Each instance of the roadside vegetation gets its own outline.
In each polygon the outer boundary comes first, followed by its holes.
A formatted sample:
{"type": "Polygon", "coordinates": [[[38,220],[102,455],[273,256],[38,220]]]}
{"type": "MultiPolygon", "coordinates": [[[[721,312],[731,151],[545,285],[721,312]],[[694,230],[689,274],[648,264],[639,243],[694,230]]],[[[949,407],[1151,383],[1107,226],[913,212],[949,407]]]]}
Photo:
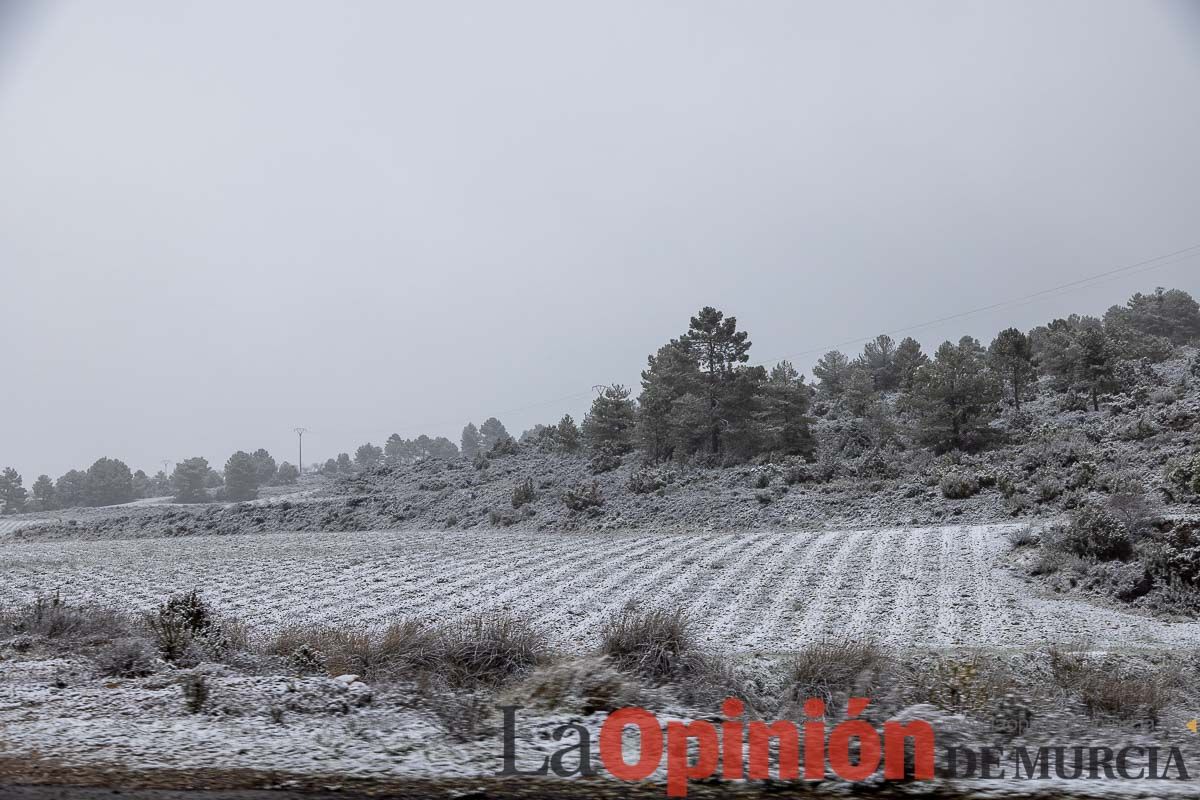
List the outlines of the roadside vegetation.
{"type": "Polygon", "coordinates": [[[179,687],[179,714],[262,714],[283,725],[287,709],[264,696],[261,708],[222,705],[219,676],[230,674],[326,677],[339,687],[359,686],[348,700],[325,709],[327,713],[352,713],[355,706],[372,704],[377,692],[399,692],[435,715],[451,735],[463,740],[495,732],[497,702],[512,702],[585,716],[635,703],[654,708],[692,708],[707,714],[726,697],[738,697],[757,717],[802,719],[804,699],[821,698],[831,719],[840,718],[850,696],[872,698],[867,718],[878,722],[896,715],[939,718],[951,734],[970,732],[1004,738],[1052,733],[1085,723],[1153,731],[1174,704],[1200,691],[1195,671],[1183,655],[1157,654],[1151,657],[1099,653],[1085,644],[1048,643],[1044,648],[1001,656],[974,650],[896,652],[867,641],[829,640],[812,643],[789,655],[754,663],[702,652],[692,632],[698,623],[679,609],[617,612],[601,626],[599,649],[592,655],[568,656],[553,652],[534,624],[509,616],[475,616],[445,625],[406,618],[380,629],[292,626],[259,634],[214,611],[197,591],[174,595],[154,610],[138,616],[68,602],[55,595],[0,613],[0,651],[10,659],[83,658],[99,679],[170,681],[179,687]]]}

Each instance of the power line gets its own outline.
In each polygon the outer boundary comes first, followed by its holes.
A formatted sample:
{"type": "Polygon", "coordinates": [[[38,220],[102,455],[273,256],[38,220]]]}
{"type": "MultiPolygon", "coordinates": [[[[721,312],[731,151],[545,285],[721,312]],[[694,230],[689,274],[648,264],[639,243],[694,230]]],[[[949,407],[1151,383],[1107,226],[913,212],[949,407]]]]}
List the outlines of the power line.
{"type": "Polygon", "coordinates": [[[298,435],[298,473],[303,475],[302,439],[304,434],[308,432],[308,429],[303,427],[296,427],[292,430],[298,435]]]}
{"type": "MultiPolygon", "coordinates": [[[[885,335],[893,336],[996,309],[1023,305],[1056,292],[1065,292],[1071,289],[1082,288],[1085,284],[1100,283],[1104,279],[1125,274],[1138,274],[1182,262],[1200,254],[1200,243],[1174,252],[1099,273],[1025,295],[884,332],[885,335]],[[1166,261],[1178,257],[1175,261],[1166,261]]],[[[793,353],[772,359],[756,362],[756,365],[774,364],[782,360],[826,352],[850,345],[869,341],[879,334],[850,339],[834,344],[793,353]]]]}
{"type": "MultiPolygon", "coordinates": [[[[1101,272],[1027,294],[884,332],[887,336],[893,336],[1001,308],[1024,305],[1057,292],[1064,293],[1090,285],[1097,285],[1108,280],[1151,271],[1179,263],[1200,255],[1200,243],[1175,251],[1101,272]]],[[[782,360],[822,353],[871,340],[878,334],[874,334],[802,351],[754,363],[760,365],[774,364],[782,360]]],[[[491,416],[503,416],[591,396],[592,389],[547,400],[534,402],[495,412],[491,416]]],[[[425,422],[409,427],[414,430],[439,427],[458,423],[448,420],[438,422],[425,422]]]]}

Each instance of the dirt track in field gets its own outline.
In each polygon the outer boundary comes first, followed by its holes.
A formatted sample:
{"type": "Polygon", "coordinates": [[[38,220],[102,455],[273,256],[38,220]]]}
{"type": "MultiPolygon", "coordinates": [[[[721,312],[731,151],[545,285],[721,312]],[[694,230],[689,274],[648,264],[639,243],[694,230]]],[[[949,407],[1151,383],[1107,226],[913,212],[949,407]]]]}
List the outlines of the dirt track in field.
{"type": "Polygon", "coordinates": [[[707,648],[735,652],[781,652],[821,638],[849,636],[902,647],[1029,646],[1052,640],[1083,641],[1105,648],[1200,645],[1200,622],[1169,623],[1073,600],[1042,597],[1006,565],[1006,525],[860,531],[712,533],[708,534],[576,533],[559,535],[492,530],[467,532],[287,533],[242,536],[71,542],[11,542],[0,545],[0,603],[21,602],[57,589],[70,600],[110,603],[126,608],[152,606],[172,592],[197,587],[222,608],[259,627],[301,621],[380,624],[400,615],[447,620],[482,611],[506,611],[527,616],[567,651],[593,647],[599,622],[622,607],[685,607],[704,623],[701,633],[707,648]]]}

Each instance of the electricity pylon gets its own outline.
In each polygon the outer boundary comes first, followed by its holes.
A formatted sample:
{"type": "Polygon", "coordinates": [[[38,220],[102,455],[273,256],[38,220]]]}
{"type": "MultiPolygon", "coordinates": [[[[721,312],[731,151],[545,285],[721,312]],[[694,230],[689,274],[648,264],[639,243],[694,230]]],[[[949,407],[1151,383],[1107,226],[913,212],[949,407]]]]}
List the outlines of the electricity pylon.
{"type": "Polygon", "coordinates": [[[303,474],[303,459],[302,438],[307,429],[302,427],[297,427],[292,430],[297,434],[299,451],[298,456],[298,470],[299,474],[303,474]]]}

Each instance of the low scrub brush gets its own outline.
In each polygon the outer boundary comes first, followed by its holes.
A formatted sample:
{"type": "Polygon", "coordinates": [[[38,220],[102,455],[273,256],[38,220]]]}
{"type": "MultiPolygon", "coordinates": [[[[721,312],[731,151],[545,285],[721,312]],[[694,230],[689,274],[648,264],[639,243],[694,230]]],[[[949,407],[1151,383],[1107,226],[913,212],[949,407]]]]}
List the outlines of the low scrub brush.
{"type": "Polygon", "coordinates": [[[679,610],[654,610],[641,612],[628,610],[608,620],[601,629],[601,653],[611,659],[619,668],[639,674],[652,680],[666,680],[679,676],[695,665],[699,655],[694,636],[695,623],[679,610]]]}

